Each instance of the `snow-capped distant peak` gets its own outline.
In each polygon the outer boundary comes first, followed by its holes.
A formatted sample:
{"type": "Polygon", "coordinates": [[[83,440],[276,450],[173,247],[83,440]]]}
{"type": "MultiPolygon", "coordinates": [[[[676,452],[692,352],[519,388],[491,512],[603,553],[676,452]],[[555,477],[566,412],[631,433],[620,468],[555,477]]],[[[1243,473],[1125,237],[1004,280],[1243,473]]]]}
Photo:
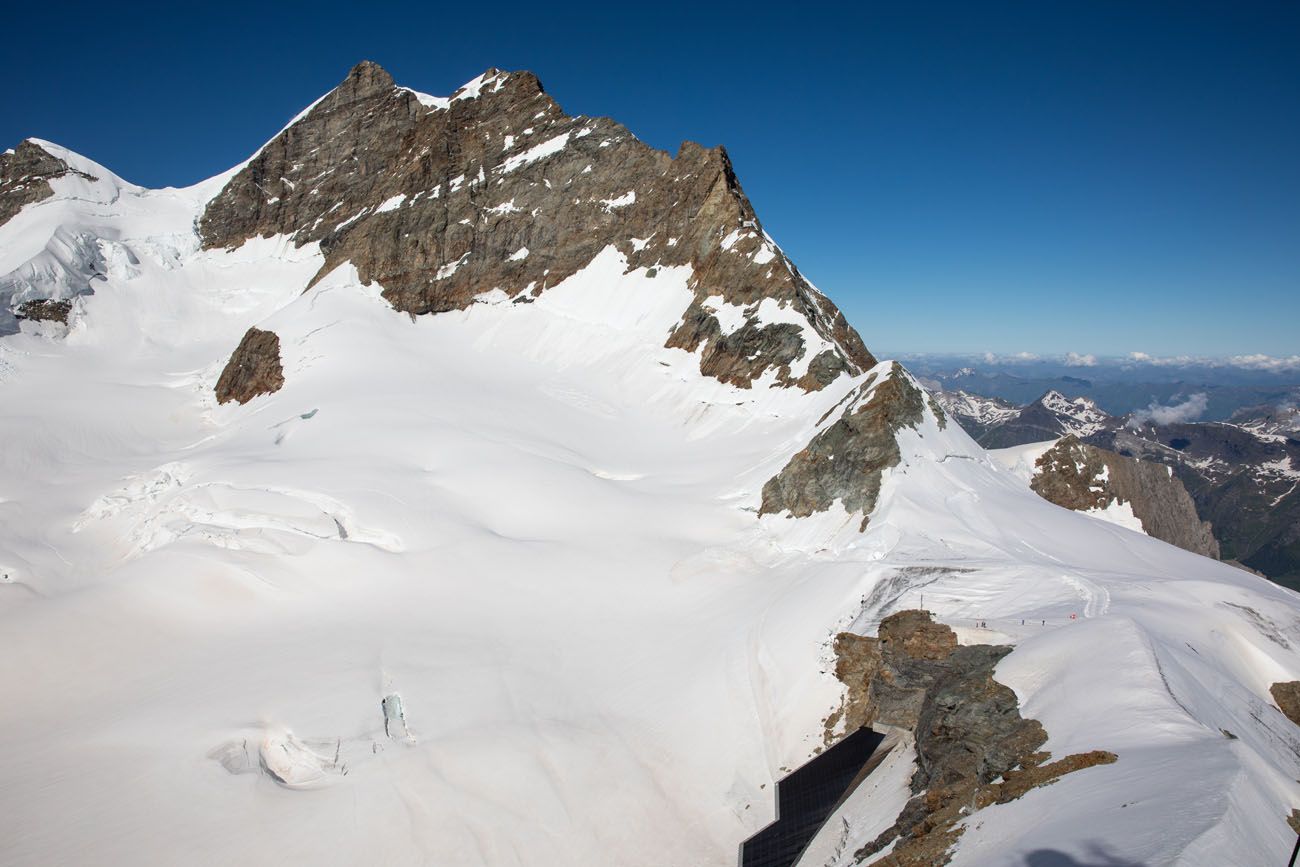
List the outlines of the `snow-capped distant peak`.
{"type": "Polygon", "coordinates": [[[1073,413],[1097,410],[1097,403],[1086,397],[1069,398],[1055,390],[1050,390],[1038,401],[1052,411],[1063,413],[1073,413]]]}
{"type": "Polygon", "coordinates": [[[936,392],[935,397],[945,411],[960,419],[969,420],[983,426],[992,426],[1013,417],[1019,413],[1020,408],[1002,399],[980,396],[961,390],[936,392]]]}
{"type": "Polygon", "coordinates": [[[1111,418],[1092,400],[1085,397],[1069,398],[1054,389],[1046,393],[1038,402],[1061,421],[1064,431],[1082,437],[1087,437],[1101,430],[1111,418]]]}

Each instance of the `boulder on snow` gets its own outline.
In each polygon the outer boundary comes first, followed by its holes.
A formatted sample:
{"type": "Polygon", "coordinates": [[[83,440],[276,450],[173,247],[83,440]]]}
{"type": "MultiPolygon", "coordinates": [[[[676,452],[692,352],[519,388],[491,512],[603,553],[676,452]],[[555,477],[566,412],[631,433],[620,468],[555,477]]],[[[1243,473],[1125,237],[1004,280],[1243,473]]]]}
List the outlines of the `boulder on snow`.
{"type": "Polygon", "coordinates": [[[248,330],[221,374],[215,389],[218,402],[223,404],[233,400],[244,404],[259,395],[277,392],[285,384],[280,356],[280,344],[278,336],[274,332],[261,330],[254,327],[248,330]]]}

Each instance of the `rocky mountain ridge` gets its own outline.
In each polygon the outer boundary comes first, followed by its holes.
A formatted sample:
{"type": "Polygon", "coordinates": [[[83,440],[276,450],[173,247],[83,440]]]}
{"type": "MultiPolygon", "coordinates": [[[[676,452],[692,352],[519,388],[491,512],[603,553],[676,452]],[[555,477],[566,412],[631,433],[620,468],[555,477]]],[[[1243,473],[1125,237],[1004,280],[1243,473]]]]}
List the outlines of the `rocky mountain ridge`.
{"type": "Polygon", "coordinates": [[[530,302],[589,263],[600,250],[612,245],[625,257],[628,269],[643,269],[652,278],[660,269],[690,265],[695,298],[665,344],[701,354],[701,372],[744,388],[769,371],[782,384],[817,391],[843,373],[858,374],[876,362],[837,309],[810,285],[764,233],[722,147],[707,149],[687,141],[673,158],[642,143],[615,121],[565,115],[532,73],[489,70],[444,101],[398,87],[382,68],[366,61],[255,156],[207,206],[199,222],[204,246],[233,248],[256,236],[289,235],[299,245],[318,243],[326,259],[316,280],[347,261],[363,282],[378,282],[394,308],[417,316],[463,309],[495,291],[518,304],[530,302]]]}
{"type": "Polygon", "coordinates": [[[1076,511],[1098,512],[1127,507],[1147,534],[1189,551],[1218,559],[1221,553],[1210,523],[1199,518],[1195,505],[1182,482],[1175,478],[1171,468],[1156,462],[1144,462],[1087,444],[1072,434],[1062,438],[1036,460],[1036,471],[1030,483],[1032,489],[1051,502],[1076,511]]]}
{"type": "Polygon", "coordinates": [[[1115,423],[1114,419],[1089,398],[1081,397],[1071,399],[1054,390],[1049,390],[1036,400],[1022,407],[1017,407],[999,399],[983,397],[965,392],[936,392],[935,398],[984,448],[1003,448],[1071,435],[1088,437],[1115,423]]]}

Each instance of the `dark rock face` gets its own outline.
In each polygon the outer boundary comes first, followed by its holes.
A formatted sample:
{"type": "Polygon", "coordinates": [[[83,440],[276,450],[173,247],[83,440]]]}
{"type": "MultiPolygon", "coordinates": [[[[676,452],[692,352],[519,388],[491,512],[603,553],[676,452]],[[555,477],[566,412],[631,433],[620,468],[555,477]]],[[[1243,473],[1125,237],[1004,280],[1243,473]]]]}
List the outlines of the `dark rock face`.
{"type": "Polygon", "coordinates": [[[26,302],[20,305],[15,314],[17,319],[33,321],[55,321],[66,325],[72,309],[72,302],[67,300],[56,300],[40,299],[26,302]]]}
{"type": "Polygon", "coordinates": [[[925,402],[923,392],[912,383],[898,364],[883,379],[869,378],[851,395],[839,419],[816,435],[804,449],[792,457],[785,467],[763,486],[760,514],[788,512],[797,518],[828,509],[839,498],[848,512],[863,514],[863,529],[878,498],[883,471],[898,464],[902,458],[894,435],[904,427],[913,427],[922,421],[925,402]]]}
{"type": "Polygon", "coordinates": [[[958,647],[955,633],[945,625],[933,623],[928,613],[916,609],[896,613],[881,623],[876,638],[841,632],[835,639],[836,677],[848,687],[848,695],[840,712],[827,721],[827,737],[843,715],[846,728],[850,731],[877,723],[908,729],[915,728],[928,689],[934,685],[936,675],[944,669],[947,660],[958,647]]]}
{"type": "Polygon", "coordinates": [[[650,148],[612,120],[567,116],[531,73],[490,71],[445,103],[427,105],[373,63],[362,63],[336,88],[253,159],[209,205],[199,224],[207,247],[234,247],[258,235],[291,234],[298,245],[319,241],[326,260],[320,276],[350,260],[364,282],[377,281],[394,308],[416,315],[464,309],[479,295],[497,288],[518,300],[529,300],[578,271],[611,244],[625,256],[629,269],[691,265],[695,298],[666,345],[692,350],[703,346],[702,372],[744,388],[770,369],[782,384],[816,391],[844,372],[859,373],[875,362],[844,318],[767,240],[723,149],[684,143],[675,158],[650,148]],[[816,335],[834,347],[820,350],[804,375],[795,378],[790,365],[812,350],[801,327],[760,321],[755,307],[767,298],[804,315],[816,335]],[[706,302],[711,296],[745,308],[745,325],[726,335],[706,302]]]}
{"type": "Polygon", "coordinates": [[[278,336],[273,332],[250,328],[246,333],[224,369],[217,383],[215,390],[218,403],[223,404],[233,400],[243,405],[259,395],[277,392],[285,384],[280,356],[280,344],[278,336]]]}
{"type": "Polygon", "coordinates": [[[1123,427],[1088,437],[1087,442],[1147,462],[1159,462],[1171,467],[1192,498],[1200,517],[1212,525],[1223,560],[1239,562],[1284,586],[1300,590],[1300,446],[1300,440],[1286,436],[1261,437],[1237,425],[1213,422],[1123,427]]]}
{"type": "Polygon", "coordinates": [[[38,202],[53,195],[50,181],[72,173],[95,180],[79,172],[75,172],[64,162],[29,140],[24,140],[10,153],[0,154],[0,226],[14,216],[27,204],[38,202]]]}
{"type": "Polygon", "coordinates": [[[1163,463],[1143,462],[1080,442],[1076,436],[1066,436],[1040,457],[1030,487],[1049,501],[1073,510],[1101,509],[1116,501],[1128,503],[1148,534],[1189,551],[1218,559],[1219,549],[1210,524],[1199,519],[1194,502],[1181,481],[1163,463]]]}
{"type": "Polygon", "coordinates": [[[878,638],[843,633],[836,638],[837,675],[848,689],[843,714],[849,727],[878,722],[914,731],[918,765],[910,785],[914,795],[891,828],[855,854],[862,860],[895,843],[892,853],[875,863],[897,865],[947,864],[950,848],[961,832],[956,826],[968,813],[994,803],[1005,803],[1074,770],[1115,761],[1115,755],[1103,752],[1079,754],[1046,765],[1047,753],[1038,752],[1048,736],[1039,722],[1021,717],[1015,692],[993,679],[994,667],[1012,648],[986,645],[959,646],[950,627],[934,623],[927,611],[898,611],[880,623],[878,638]]]}
{"type": "Polygon", "coordinates": [[[1293,723],[1300,725],[1300,681],[1274,683],[1270,689],[1271,694],[1278,707],[1293,723]]]}

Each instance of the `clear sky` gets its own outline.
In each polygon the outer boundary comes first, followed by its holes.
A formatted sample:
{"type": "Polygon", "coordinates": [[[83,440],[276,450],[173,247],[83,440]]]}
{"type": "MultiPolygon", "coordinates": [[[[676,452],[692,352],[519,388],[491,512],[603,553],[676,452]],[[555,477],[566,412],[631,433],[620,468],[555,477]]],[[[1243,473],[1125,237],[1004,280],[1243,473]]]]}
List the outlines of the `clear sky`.
{"type": "Polygon", "coordinates": [[[0,142],[9,147],[30,134],[57,141],[107,165],[129,180],[153,186],[194,182],[239,162],[362,58],[382,63],[402,84],[443,96],[488,66],[532,69],[569,113],[613,116],[653,146],[674,150],[682,139],[726,145],[763,222],[803,271],[841,306],[872,347],[882,351],[1194,354],[1300,354],[1300,2],[1106,2],[786,4],[689,3],[511,4],[265,2],[16,4],[5,12],[5,72],[0,94],[0,142]]]}

